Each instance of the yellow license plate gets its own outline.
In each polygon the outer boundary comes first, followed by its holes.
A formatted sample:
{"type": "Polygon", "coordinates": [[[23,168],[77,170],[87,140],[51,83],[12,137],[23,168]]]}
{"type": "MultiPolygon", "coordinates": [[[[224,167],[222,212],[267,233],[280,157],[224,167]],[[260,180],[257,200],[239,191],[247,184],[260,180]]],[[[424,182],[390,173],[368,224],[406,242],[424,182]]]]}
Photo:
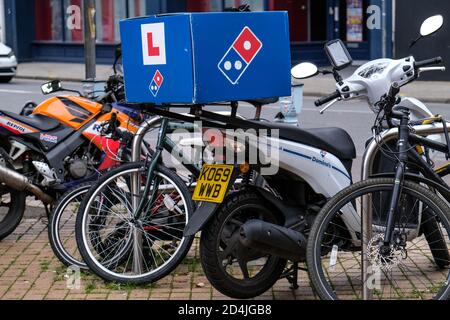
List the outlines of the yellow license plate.
{"type": "Polygon", "coordinates": [[[227,191],[230,180],[231,180],[234,167],[233,165],[204,165],[196,185],[192,198],[194,201],[198,201],[218,203],[222,203],[227,191]]]}

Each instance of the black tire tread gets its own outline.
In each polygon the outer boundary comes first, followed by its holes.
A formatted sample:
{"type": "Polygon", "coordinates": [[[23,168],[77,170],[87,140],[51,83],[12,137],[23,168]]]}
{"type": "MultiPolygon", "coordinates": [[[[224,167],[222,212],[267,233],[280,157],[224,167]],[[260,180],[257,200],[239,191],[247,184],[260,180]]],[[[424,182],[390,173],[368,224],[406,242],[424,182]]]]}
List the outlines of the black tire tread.
{"type": "MultiPolygon", "coordinates": [[[[82,269],[88,270],[87,264],[83,263],[75,263],[68,258],[63,252],[64,250],[60,249],[59,245],[55,239],[57,226],[56,221],[58,220],[57,216],[63,213],[61,210],[57,210],[72,196],[72,194],[81,189],[92,186],[92,183],[84,183],[70,189],[61,196],[56,203],[51,213],[48,225],[48,234],[50,245],[55,255],[65,266],[69,267],[74,265],[82,269]]],[[[73,256],[72,259],[77,260],[73,256]]]]}
{"type": "Polygon", "coordinates": [[[241,191],[232,196],[229,200],[222,204],[216,215],[208,223],[202,231],[200,243],[200,254],[202,267],[208,279],[215,288],[222,293],[230,297],[240,299],[247,299],[255,297],[265,292],[271,288],[275,282],[279,280],[282,273],[286,265],[286,260],[280,259],[273,271],[263,284],[259,283],[255,285],[243,287],[239,286],[225,278],[217,262],[215,243],[224,219],[240,204],[255,201],[261,204],[261,197],[252,192],[241,191]]]}

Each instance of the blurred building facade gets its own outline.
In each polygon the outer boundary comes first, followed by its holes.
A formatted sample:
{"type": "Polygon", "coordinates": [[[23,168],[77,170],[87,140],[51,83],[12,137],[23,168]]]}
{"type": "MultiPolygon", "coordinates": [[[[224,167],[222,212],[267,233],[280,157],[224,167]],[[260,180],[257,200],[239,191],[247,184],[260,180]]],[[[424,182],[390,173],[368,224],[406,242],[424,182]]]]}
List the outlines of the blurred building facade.
{"type": "Polygon", "coordinates": [[[0,0],[0,41],[1,43],[5,42],[5,19],[4,4],[4,0],[0,0]]]}
{"type": "MultiPolygon", "coordinates": [[[[254,11],[288,10],[290,19],[291,44],[293,62],[302,61],[310,61],[320,64],[327,63],[323,48],[325,41],[340,38],[346,42],[350,52],[355,60],[368,60],[383,56],[392,56],[392,20],[393,0],[185,0],[96,0],[97,49],[98,63],[111,63],[115,44],[120,42],[119,21],[125,18],[153,14],[191,11],[196,12],[221,11],[228,7],[235,7],[248,2],[254,11]],[[385,26],[385,33],[381,31],[381,26],[385,26]],[[383,8],[386,15],[380,14],[383,8]],[[367,20],[371,21],[369,29],[367,20]]],[[[13,47],[20,61],[70,61],[79,62],[83,61],[83,21],[77,15],[82,7],[82,0],[0,0],[4,2],[5,10],[6,43],[13,47]]]]}

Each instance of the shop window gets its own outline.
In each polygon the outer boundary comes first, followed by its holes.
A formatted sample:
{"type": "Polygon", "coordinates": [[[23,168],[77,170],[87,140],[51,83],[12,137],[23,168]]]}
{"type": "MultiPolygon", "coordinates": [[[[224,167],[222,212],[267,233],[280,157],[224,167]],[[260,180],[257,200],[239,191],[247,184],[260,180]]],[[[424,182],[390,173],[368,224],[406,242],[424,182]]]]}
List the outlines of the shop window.
{"type": "Polygon", "coordinates": [[[236,8],[243,4],[249,4],[251,11],[265,11],[265,6],[266,0],[188,0],[186,8],[188,12],[218,12],[222,11],[226,8],[236,8]]]}
{"type": "Polygon", "coordinates": [[[129,4],[128,15],[130,17],[137,17],[146,15],[146,1],[140,0],[129,0],[129,4]]]}
{"type": "MultiPolygon", "coordinates": [[[[64,27],[64,41],[69,42],[82,42],[84,38],[83,29],[83,13],[82,15],[83,9],[83,0],[64,0],[62,4],[59,4],[64,11],[64,15],[65,19],[69,18],[67,15],[67,11],[70,6],[75,6],[80,8],[80,16],[78,21],[80,28],[76,27],[68,28],[67,25],[67,19],[65,22],[61,15],[58,20],[64,27]]],[[[61,1],[56,1],[59,2],[61,1]]]]}
{"type": "Polygon", "coordinates": [[[340,1],[340,14],[339,12],[340,20],[339,26],[340,34],[340,38],[345,41],[350,42],[360,42],[367,41],[367,30],[364,23],[367,18],[366,13],[366,9],[368,5],[368,0],[347,0],[345,1],[340,1]]]}
{"type": "MultiPolygon", "coordinates": [[[[83,13],[83,0],[35,0],[35,39],[38,41],[61,41],[78,43],[83,41],[84,37],[83,26],[84,28],[83,13]],[[69,27],[67,23],[69,16],[68,10],[70,6],[76,6],[79,10],[78,25],[69,27]]],[[[96,0],[96,20],[97,42],[102,43],[115,43],[120,41],[120,36],[119,21],[127,17],[141,16],[146,14],[146,1],[140,0],[96,0]]],[[[75,12],[69,10],[71,15],[75,12]]]]}
{"type": "Polygon", "coordinates": [[[269,10],[286,10],[289,14],[290,34],[292,42],[308,41],[309,37],[309,0],[270,0],[269,5],[269,10]]]}
{"type": "Polygon", "coordinates": [[[327,35],[328,11],[327,0],[310,0],[309,14],[310,18],[309,23],[309,41],[322,41],[322,42],[327,40],[327,35]]]}
{"type": "Polygon", "coordinates": [[[190,12],[201,12],[222,11],[222,0],[188,0],[187,5],[187,11],[190,12]]]}
{"type": "Polygon", "coordinates": [[[62,6],[60,0],[35,0],[35,36],[36,40],[43,41],[59,41],[63,40],[63,25],[61,20],[62,12],[62,6]]]}
{"type": "Polygon", "coordinates": [[[243,4],[249,4],[250,6],[251,11],[263,11],[266,9],[265,6],[266,1],[264,0],[225,0],[224,3],[224,8],[238,7],[243,4]]]}
{"type": "Polygon", "coordinates": [[[140,11],[142,7],[134,0],[129,1],[117,0],[96,0],[96,15],[97,37],[97,42],[106,43],[114,43],[120,41],[120,29],[119,24],[120,20],[127,17],[127,9],[130,16],[142,15],[140,11]]]}

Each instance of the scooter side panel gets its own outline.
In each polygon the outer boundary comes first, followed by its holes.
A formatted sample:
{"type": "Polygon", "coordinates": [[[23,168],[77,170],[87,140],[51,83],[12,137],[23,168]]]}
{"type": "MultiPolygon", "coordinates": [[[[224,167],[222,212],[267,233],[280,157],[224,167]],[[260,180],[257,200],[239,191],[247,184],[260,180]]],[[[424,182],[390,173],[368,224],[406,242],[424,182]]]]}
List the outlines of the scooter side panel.
{"type": "Polygon", "coordinates": [[[306,145],[284,140],[279,140],[279,166],[284,169],[300,177],[308,183],[317,194],[321,194],[328,198],[332,197],[343,189],[351,185],[352,181],[351,175],[339,159],[335,156],[325,151],[310,147],[306,145]]]}
{"type": "MultiPolygon", "coordinates": [[[[280,167],[297,175],[305,180],[317,194],[321,194],[328,199],[334,196],[345,188],[349,187],[352,183],[351,173],[348,172],[340,160],[334,155],[322,150],[317,149],[304,145],[288,141],[280,140],[280,167]]],[[[343,220],[349,230],[357,230],[361,219],[355,209],[351,206],[346,206],[343,210],[343,220]]],[[[354,240],[358,237],[352,231],[351,235],[354,240]]]]}

